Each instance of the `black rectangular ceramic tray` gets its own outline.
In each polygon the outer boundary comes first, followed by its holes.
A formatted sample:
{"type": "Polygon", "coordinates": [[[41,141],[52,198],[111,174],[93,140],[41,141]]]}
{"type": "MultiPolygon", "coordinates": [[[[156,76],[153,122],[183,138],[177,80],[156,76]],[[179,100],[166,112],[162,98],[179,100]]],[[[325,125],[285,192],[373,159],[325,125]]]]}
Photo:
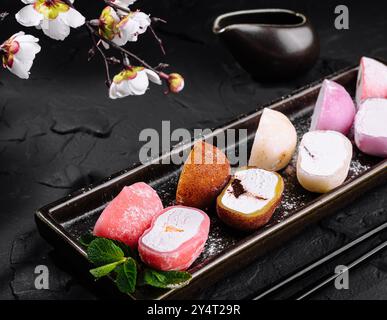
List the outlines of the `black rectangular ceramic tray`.
{"type": "MultiPolygon", "coordinates": [[[[342,186],[325,195],[312,194],[303,189],[297,182],[294,167],[294,159],[288,168],[281,172],[285,182],[285,190],[282,202],[267,226],[252,234],[238,233],[224,226],[218,219],[214,210],[208,213],[211,217],[211,227],[209,239],[202,254],[189,271],[193,274],[193,280],[189,285],[182,288],[167,291],[150,288],[141,288],[130,298],[139,299],[193,298],[199,289],[207,286],[234,271],[239,270],[265,251],[278,245],[311,223],[331,214],[371,188],[387,181],[387,160],[366,156],[355,148],[348,178],[342,186]]],[[[104,208],[120,191],[124,186],[139,181],[144,181],[156,189],[165,206],[173,204],[181,166],[161,164],[161,158],[171,156],[167,154],[147,165],[139,165],[110,177],[98,185],[83,189],[65,198],[48,205],[37,211],[36,220],[41,234],[69,259],[67,263],[76,264],[86,271],[89,267],[84,249],[78,241],[80,236],[92,230],[97,219],[104,208]]],[[[303,89],[268,106],[286,114],[295,125],[300,139],[309,128],[312,111],[322,83],[317,83],[303,89]]],[[[257,111],[251,114],[242,116],[233,122],[215,130],[209,138],[222,134],[226,129],[248,129],[248,146],[251,146],[262,111],[257,111]]],[[[354,97],[358,68],[353,68],[328,77],[344,85],[354,97]]],[[[112,280],[102,280],[104,290],[118,291],[113,285],[112,280]]],[[[191,141],[174,149],[171,153],[177,152],[193,146],[191,141]]]]}

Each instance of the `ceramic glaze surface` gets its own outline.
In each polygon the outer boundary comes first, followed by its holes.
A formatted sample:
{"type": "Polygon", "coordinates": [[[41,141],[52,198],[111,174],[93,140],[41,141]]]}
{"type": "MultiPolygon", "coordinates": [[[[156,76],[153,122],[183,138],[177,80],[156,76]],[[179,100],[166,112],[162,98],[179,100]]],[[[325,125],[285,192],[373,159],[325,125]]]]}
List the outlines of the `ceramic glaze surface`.
{"type": "Polygon", "coordinates": [[[263,9],[261,10],[250,10],[233,12],[219,16],[214,23],[213,32],[221,38],[239,64],[256,79],[261,81],[280,80],[293,78],[305,72],[314,65],[319,55],[320,46],[317,34],[307,17],[301,14],[292,11],[279,9],[263,9]]]}

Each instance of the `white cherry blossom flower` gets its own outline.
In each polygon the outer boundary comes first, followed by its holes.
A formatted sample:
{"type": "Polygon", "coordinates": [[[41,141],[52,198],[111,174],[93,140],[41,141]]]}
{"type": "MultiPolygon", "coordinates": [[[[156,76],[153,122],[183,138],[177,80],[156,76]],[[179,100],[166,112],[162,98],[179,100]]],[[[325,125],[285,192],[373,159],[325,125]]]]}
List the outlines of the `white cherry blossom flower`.
{"type": "Polygon", "coordinates": [[[113,42],[120,46],[124,45],[128,42],[133,42],[137,41],[139,34],[146,32],[148,26],[150,26],[151,22],[150,16],[140,11],[136,11],[130,13],[123,18],[121,20],[117,25],[118,33],[113,40],[113,42]]]}
{"type": "Polygon", "coordinates": [[[130,66],[125,69],[115,76],[109,90],[109,98],[114,99],[121,98],[132,95],[143,95],[147,90],[149,86],[149,80],[157,84],[161,85],[161,80],[157,73],[149,69],[142,67],[138,67],[130,66]]]}
{"type": "MultiPolygon", "coordinates": [[[[15,15],[17,21],[22,25],[28,27],[34,26],[43,31],[49,37],[56,40],[64,40],[70,33],[70,27],[75,28],[82,26],[85,22],[85,18],[76,10],[66,3],[61,0],[22,0],[23,3],[28,4],[15,15]]],[[[69,0],[72,4],[75,0],[69,0]]]]}
{"type": "Polygon", "coordinates": [[[123,7],[128,7],[137,1],[135,0],[111,0],[111,2],[123,7]]]}
{"type": "Polygon", "coordinates": [[[28,79],[30,74],[30,70],[33,64],[36,54],[42,49],[38,43],[39,39],[34,37],[31,35],[26,35],[23,31],[15,34],[6,41],[0,46],[0,54],[2,58],[3,67],[6,68],[19,77],[23,79],[28,79]]]}
{"type": "MultiPolygon", "coordinates": [[[[135,0],[111,0],[111,2],[117,5],[125,8],[129,8],[129,6],[133,4],[133,3],[137,1],[135,0]]],[[[119,10],[117,11],[121,14],[125,14],[127,12],[121,11],[123,10],[119,10]]]]}
{"type": "MultiPolygon", "coordinates": [[[[113,3],[117,5],[126,9],[129,9],[129,5],[130,6],[137,1],[135,0],[109,0],[113,3]]],[[[123,15],[127,14],[127,12],[122,10],[117,10],[118,13],[123,15]]]]}
{"type": "MultiPolygon", "coordinates": [[[[133,42],[138,40],[138,35],[144,33],[147,29],[151,22],[151,21],[148,15],[142,12],[138,11],[132,12],[120,18],[116,11],[112,8],[108,6],[102,12],[99,18],[99,22],[98,31],[101,37],[105,39],[109,40],[120,46],[124,45],[129,41],[133,42]]],[[[103,41],[105,48],[110,47],[103,41]]]]}

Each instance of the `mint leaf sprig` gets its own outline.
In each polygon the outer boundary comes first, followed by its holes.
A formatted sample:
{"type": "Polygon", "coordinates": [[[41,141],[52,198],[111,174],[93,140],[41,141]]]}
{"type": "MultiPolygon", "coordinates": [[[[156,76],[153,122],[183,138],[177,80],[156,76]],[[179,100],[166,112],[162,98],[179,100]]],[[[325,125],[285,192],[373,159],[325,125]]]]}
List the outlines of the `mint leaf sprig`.
{"type": "Polygon", "coordinates": [[[137,286],[142,285],[147,285],[158,288],[169,289],[177,288],[188,284],[192,278],[191,274],[187,272],[175,271],[159,271],[145,266],[139,258],[138,254],[125,244],[121,242],[104,238],[96,237],[90,234],[81,237],[79,240],[83,246],[87,247],[87,253],[88,259],[97,267],[90,270],[90,272],[94,277],[97,280],[105,276],[111,276],[114,280],[119,290],[124,293],[130,294],[135,292],[137,286]]]}
{"type": "Polygon", "coordinates": [[[188,284],[192,278],[191,274],[187,272],[173,271],[160,271],[148,268],[144,270],[143,277],[143,282],[154,287],[166,289],[172,289],[176,288],[181,287],[188,284]]]}

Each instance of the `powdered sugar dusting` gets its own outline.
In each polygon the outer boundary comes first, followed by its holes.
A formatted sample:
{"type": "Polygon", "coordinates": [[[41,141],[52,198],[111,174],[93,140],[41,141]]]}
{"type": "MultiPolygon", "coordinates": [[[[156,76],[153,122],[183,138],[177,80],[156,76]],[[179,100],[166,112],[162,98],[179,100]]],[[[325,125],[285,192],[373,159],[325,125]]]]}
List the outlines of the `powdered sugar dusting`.
{"type": "Polygon", "coordinates": [[[351,177],[356,177],[360,175],[366,171],[372,167],[370,165],[361,163],[362,162],[358,160],[360,159],[353,159],[350,166],[349,175],[351,177]]]}
{"type": "MultiPolygon", "coordinates": [[[[227,227],[219,220],[213,207],[206,211],[211,219],[210,233],[203,252],[190,269],[191,272],[201,268],[232,248],[234,246],[241,244],[249,238],[255,236],[265,230],[287,219],[303,208],[312,201],[316,200],[320,196],[313,193],[305,191],[299,184],[296,177],[296,152],[290,164],[286,169],[279,172],[284,179],[285,187],[281,203],[266,227],[250,234],[238,232],[227,227]]],[[[176,187],[180,172],[178,168],[167,172],[156,170],[149,183],[158,193],[163,202],[164,206],[169,206],[174,204],[176,192],[176,187]]],[[[102,207],[86,212],[81,215],[76,219],[68,221],[63,226],[75,240],[85,233],[91,231],[97,219],[106,205],[106,202],[102,207]]],[[[354,148],[354,155],[352,160],[348,179],[355,179],[361,175],[366,171],[380,162],[380,159],[366,155],[354,148]]],[[[307,132],[309,131],[314,102],[308,107],[300,107],[300,112],[291,116],[291,121],[295,125],[299,139],[307,132]]],[[[252,145],[254,136],[253,134],[249,140],[250,147],[252,145]]]]}

